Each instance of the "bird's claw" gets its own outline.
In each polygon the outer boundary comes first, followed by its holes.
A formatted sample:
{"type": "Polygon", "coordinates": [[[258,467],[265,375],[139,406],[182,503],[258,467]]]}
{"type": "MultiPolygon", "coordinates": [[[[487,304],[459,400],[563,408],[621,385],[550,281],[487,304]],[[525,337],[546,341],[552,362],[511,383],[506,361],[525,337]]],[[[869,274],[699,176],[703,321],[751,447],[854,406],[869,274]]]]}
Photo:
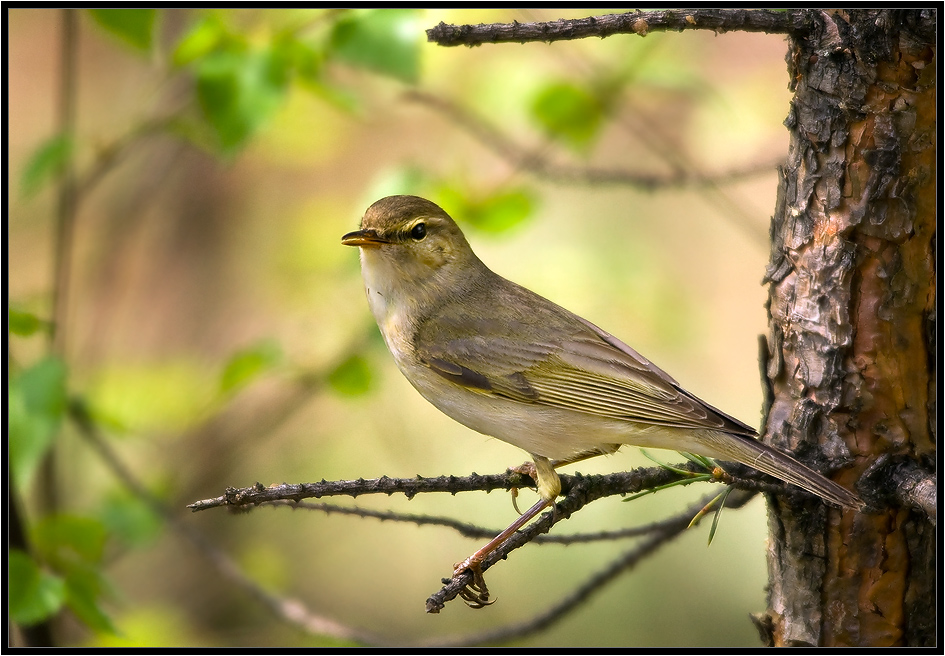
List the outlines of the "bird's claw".
{"type": "Polygon", "coordinates": [[[464,561],[454,566],[453,578],[455,578],[468,571],[472,574],[473,580],[460,590],[459,595],[469,608],[479,609],[495,603],[495,600],[489,601],[489,591],[484,579],[480,563],[472,558],[468,558],[464,561]]]}
{"type": "Polygon", "coordinates": [[[527,476],[537,483],[538,479],[537,466],[531,461],[527,461],[515,467],[509,469],[510,473],[515,473],[527,476]]]}
{"type": "MultiPolygon", "coordinates": [[[[537,469],[534,463],[530,461],[527,461],[515,467],[509,468],[509,472],[521,475],[527,476],[537,483],[538,479],[537,469]]],[[[519,488],[513,486],[510,490],[513,507],[518,515],[522,514],[518,506],[517,500],[519,488]]]]}

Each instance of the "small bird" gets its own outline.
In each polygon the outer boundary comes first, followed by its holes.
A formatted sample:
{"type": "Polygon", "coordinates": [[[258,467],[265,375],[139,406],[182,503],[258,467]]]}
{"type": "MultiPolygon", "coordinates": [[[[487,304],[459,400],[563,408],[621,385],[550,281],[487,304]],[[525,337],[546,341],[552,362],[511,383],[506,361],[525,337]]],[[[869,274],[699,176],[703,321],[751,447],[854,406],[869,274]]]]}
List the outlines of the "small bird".
{"type": "Polygon", "coordinates": [[[456,567],[455,573],[477,566],[485,548],[496,545],[553,502],[562,488],[554,467],[617,450],[622,444],[675,450],[743,463],[802,488],[837,505],[855,509],[864,505],[856,495],[783,453],[756,440],[757,431],[688,393],[668,374],[615,337],[568,310],[494,273],[476,256],[457,224],[441,207],[420,197],[401,195],[382,198],[366,210],[359,230],[342,236],[342,244],[359,247],[363,281],[370,309],[400,371],[426,400],[461,424],[524,449],[534,459],[540,501],[487,546],[456,567]]]}

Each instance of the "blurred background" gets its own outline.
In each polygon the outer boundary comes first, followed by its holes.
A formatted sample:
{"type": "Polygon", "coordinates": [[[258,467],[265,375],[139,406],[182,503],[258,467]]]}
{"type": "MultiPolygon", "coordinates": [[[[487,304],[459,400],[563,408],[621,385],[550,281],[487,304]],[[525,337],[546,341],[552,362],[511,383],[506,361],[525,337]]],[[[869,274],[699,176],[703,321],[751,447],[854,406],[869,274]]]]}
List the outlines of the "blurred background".
{"type": "MultiPolygon", "coordinates": [[[[77,10],[9,9],[8,85],[10,502],[30,548],[11,552],[11,615],[24,627],[50,620],[57,644],[74,646],[313,647],[346,644],[302,631],[271,612],[180,533],[192,529],[232,561],[254,586],[341,623],[413,645],[436,637],[468,635],[525,620],[550,606],[635,543],[525,547],[486,574],[495,605],[475,612],[456,600],[437,616],[424,614],[424,603],[456,563],[482,544],[441,528],[270,507],[237,516],[218,509],[192,515],[186,504],[256,483],[501,472],[526,460],[525,452],[457,425],[425,402],[398,373],[363,299],[357,252],[339,243],[375,199],[398,192],[426,196],[450,211],[489,268],[582,315],[638,349],[699,397],[754,426],[761,418],[757,335],[766,332],[764,273],[779,159],[786,154],[788,101],[784,39],[760,34],[667,33],[541,44],[446,48],[427,43],[424,30],[440,23],[532,22],[605,13],[546,10],[77,10]],[[71,175],[76,185],[74,221],[57,219],[71,175]],[[86,415],[99,442],[84,437],[67,415],[86,415]],[[173,522],[154,513],[149,496],[169,509],[173,522]],[[125,464],[124,480],[102,450],[125,464]]],[[[760,642],[747,614],[765,609],[765,508],[760,497],[744,509],[724,513],[711,547],[706,521],[614,581],[549,629],[513,643],[520,646],[753,647],[760,642]]],[[[358,507],[447,516],[499,530],[516,516],[507,494],[358,497],[358,507]]],[[[664,491],[630,503],[603,499],[553,529],[557,533],[593,531],[644,524],[674,514],[717,486],[664,491]]],[[[632,447],[563,470],[605,473],[653,464],[632,447]]],[[[531,506],[535,492],[523,490],[521,507],[531,506]]]]}

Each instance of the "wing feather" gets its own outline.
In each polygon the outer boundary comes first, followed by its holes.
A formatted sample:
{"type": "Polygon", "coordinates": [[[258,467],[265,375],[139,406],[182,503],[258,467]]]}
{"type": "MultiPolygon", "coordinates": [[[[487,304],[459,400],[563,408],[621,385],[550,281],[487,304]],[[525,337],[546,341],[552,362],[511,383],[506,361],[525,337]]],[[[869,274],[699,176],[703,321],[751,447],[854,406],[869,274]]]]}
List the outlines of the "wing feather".
{"type": "MultiPolygon", "coordinates": [[[[434,323],[437,335],[418,333],[415,344],[420,361],[445,378],[474,392],[499,396],[517,402],[550,406],[622,420],[671,427],[699,429],[711,428],[746,435],[755,435],[753,429],[707,404],[681,388],[675,380],[627,345],[589,322],[555,306],[559,313],[550,317],[520,318],[527,324],[541,320],[551,323],[560,339],[525,342],[513,336],[528,333],[528,324],[519,328],[509,316],[450,321],[444,316],[434,323]]],[[[538,333],[548,336],[548,330],[538,333]]]]}

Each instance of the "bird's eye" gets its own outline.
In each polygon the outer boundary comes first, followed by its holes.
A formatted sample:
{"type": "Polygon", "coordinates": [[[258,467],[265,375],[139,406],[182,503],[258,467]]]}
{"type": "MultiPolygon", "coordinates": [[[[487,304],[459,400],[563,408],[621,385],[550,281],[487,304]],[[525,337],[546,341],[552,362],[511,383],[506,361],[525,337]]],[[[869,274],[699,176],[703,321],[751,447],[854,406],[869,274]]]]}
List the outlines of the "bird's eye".
{"type": "Polygon", "coordinates": [[[411,229],[410,234],[411,238],[417,241],[420,241],[424,239],[426,235],[426,227],[423,222],[418,223],[411,229]]]}

